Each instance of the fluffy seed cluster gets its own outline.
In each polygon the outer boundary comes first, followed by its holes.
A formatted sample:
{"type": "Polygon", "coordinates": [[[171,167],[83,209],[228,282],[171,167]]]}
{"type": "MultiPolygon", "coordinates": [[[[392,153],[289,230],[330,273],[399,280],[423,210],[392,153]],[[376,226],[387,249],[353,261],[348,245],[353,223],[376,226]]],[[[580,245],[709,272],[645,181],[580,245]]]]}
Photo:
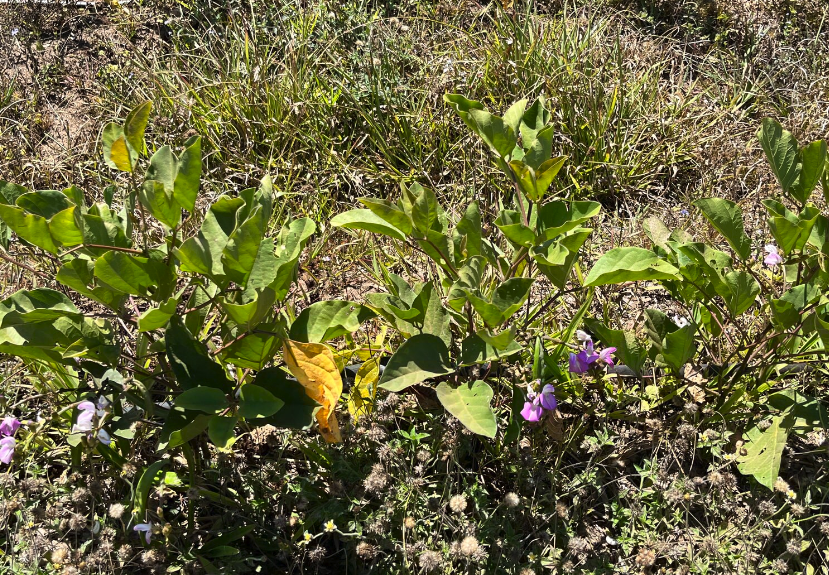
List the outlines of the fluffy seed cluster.
{"type": "Polygon", "coordinates": [[[419,564],[425,572],[430,572],[438,570],[442,565],[442,556],[437,551],[426,550],[419,557],[419,564]]]}
{"type": "Polygon", "coordinates": [[[478,540],[473,536],[467,536],[461,541],[460,546],[460,550],[463,555],[469,557],[476,555],[479,550],[480,546],[478,540]]]}
{"type": "Polygon", "coordinates": [[[126,509],[125,505],[119,503],[115,503],[110,505],[108,513],[111,518],[116,519],[121,519],[125,513],[126,509]]]}
{"type": "Polygon", "coordinates": [[[467,506],[467,502],[466,498],[462,495],[455,495],[450,499],[449,503],[449,507],[454,513],[461,514],[466,510],[467,506]]]}
{"type": "Polygon", "coordinates": [[[788,483],[779,476],[773,485],[775,491],[782,493],[786,493],[790,491],[790,487],[788,483]]]}
{"type": "Polygon", "coordinates": [[[377,548],[373,545],[367,542],[360,542],[356,547],[356,552],[358,556],[366,560],[370,560],[376,557],[377,553],[377,548]]]}
{"type": "Polygon", "coordinates": [[[372,468],[371,473],[364,479],[364,488],[370,493],[374,493],[378,494],[384,491],[388,483],[388,476],[381,464],[375,464],[372,468]]]}
{"type": "Polygon", "coordinates": [[[509,508],[513,508],[517,507],[520,503],[520,498],[517,494],[513,492],[508,492],[504,497],[503,502],[505,506],[509,508]]]}
{"type": "Polygon", "coordinates": [[[641,548],[636,557],[635,561],[639,566],[644,567],[649,567],[653,566],[656,560],[656,555],[654,550],[646,548],[641,548]]]}

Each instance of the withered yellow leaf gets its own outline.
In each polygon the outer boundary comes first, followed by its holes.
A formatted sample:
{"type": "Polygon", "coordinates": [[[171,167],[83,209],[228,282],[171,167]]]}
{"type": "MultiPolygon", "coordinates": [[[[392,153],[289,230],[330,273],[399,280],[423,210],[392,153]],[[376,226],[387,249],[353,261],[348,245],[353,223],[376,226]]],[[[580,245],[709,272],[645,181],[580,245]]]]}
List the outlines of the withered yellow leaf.
{"type": "Polygon", "coordinates": [[[288,367],[291,372],[303,386],[307,395],[322,406],[316,415],[322,436],[329,442],[336,443],[342,441],[335,412],[336,405],[342,393],[342,379],[331,349],[324,344],[314,343],[303,343],[285,339],[283,343],[283,356],[288,367]]]}
{"type": "Polygon", "coordinates": [[[348,409],[355,421],[359,419],[360,416],[369,414],[372,411],[377,388],[377,383],[379,379],[379,364],[377,359],[371,358],[364,362],[358,370],[355,376],[355,381],[348,400],[348,409]]]}
{"type": "Polygon", "coordinates": [[[110,154],[110,158],[117,168],[123,171],[132,172],[132,164],[124,135],[112,142],[110,154]]]}

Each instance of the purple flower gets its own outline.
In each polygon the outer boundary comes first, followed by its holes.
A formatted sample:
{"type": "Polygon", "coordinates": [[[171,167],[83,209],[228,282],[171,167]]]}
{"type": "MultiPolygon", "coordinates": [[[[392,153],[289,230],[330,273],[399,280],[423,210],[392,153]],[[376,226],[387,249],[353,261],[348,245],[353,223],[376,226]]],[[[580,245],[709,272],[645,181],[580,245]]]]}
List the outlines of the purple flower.
{"type": "Polygon", "coordinates": [[[616,352],[618,348],[610,347],[599,351],[598,356],[598,361],[610,367],[614,367],[614,360],[612,354],[616,352]]]}
{"type": "Polygon", "coordinates": [[[553,385],[548,384],[544,386],[540,395],[540,406],[549,411],[555,410],[557,406],[557,401],[554,393],[555,390],[553,385]]]}
{"type": "Polygon", "coordinates": [[[7,436],[13,436],[17,430],[21,426],[21,422],[16,418],[12,416],[6,416],[0,424],[0,434],[7,436]]]}
{"type": "Polygon", "coordinates": [[[7,436],[0,439],[0,462],[5,464],[9,464],[13,457],[15,449],[16,442],[14,438],[9,436],[7,436]]]}
{"type": "Polygon", "coordinates": [[[140,523],[134,526],[134,531],[139,533],[143,532],[146,542],[148,545],[151,543],[152,529],[152,523],[140,523]]]}
{"type": "Polygon", "coordinates": [[[529,402],[525,402],[524,407],[521,412],[522,417],[527,421],[534,422],[538,422],[543,412],[542,406],[537,405],[533,402],[527,401],[529,402]]]}
{"type": "Polygon", "coordinates": [[[96,411],[96,406],[90,401],[83,401],[78,406],[79,413],[75,424],[72,429],[72,433],[85,432],[90,432],[92,429],[93,421],[96,411]]]}
{"type": "Polygon", "coordinates": [[[780,255],[777,245],[769,244],[764,247],[767,254],[764,259],[765,264],[771,267],[775,267],[783,263],[783,259],[780,255]]]}

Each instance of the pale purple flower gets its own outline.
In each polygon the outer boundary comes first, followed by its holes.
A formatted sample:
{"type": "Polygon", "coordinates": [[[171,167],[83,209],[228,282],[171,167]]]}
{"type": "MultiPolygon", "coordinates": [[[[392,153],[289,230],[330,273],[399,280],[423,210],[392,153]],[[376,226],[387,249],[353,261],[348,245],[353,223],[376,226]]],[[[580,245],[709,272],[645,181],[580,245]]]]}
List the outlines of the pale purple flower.
{"type": "Polygon", "coordinates": [[[79,413],[75,424],[72,429],[73,433],[91,432],[93,425],[93,420],[96,413],[96,406],[90,401],[83,401],[78,406],[79,413]]]}
{"type": "Polygon", "coordinates": [[[0,439],[0,462],[5,464],[9,464],[13,457],[15,449],[16,443],[15,438],[7,436],[0,439]]]}
{"type": "Polygon", "coordinates": [[[152,529],[152,523],[140,523],[134,526],[134,531],[139,533],[143,532],[146,542],[148,545],[151,543],[152,529]]]}
{"type": "Polygon", "coordinates": [[[586,332],[582,330],[577,330],[576,333],[576,337],[580,342],[584,342],[591,341],[592,337],[586,332]]]}
{"type": "Polygon", "coordinates": [[[529,402],[525,402],[524,407],[521,412],[522,417],[527,421],[534,422],[538,422],[540,418],[543,413],[543,408],[533,402],[527,401],[529,402]]]}
{"type": "Polygon", "coordinates": [[[102,428],[98,430],[97,438],[99,442],[107,446],[111,445],[111,438],[109,434],[102,428]]]}
{"type": "Polygon", "coordinates": [[[590,370],[590,366],[600,357],[594,351],[593,343],[592,340],[588,339],[584,349],[577,353],[570,353],[569,364],[569,371],[573,373],[585,373],[590,370]]]}
{"type": "Polygon", "coordinates": [[[543,408],[549,411],[555,410],[557,406],[557,401],[555,395],[555,390],[554,385],[548,384],[544,386],[540,395],[540,403],[543,408]]]}
{"type": "Polygon", "coordinates": [[[764,248],[767,254],[764,259],[765,264],[771,267],[775,267],[783,263],[783,259],[779,253],[779,250],[777,246],[772,244],[768,244],[764,248]]]}
{"type": "Polygon", "coordinates": [[[610,367],[614,367],[614,360],[612,354],[616,352],[617,348],[613,347],[609,347],[598,352],[598,361],[610,367]]]}
{"type": "Polygon", "coordinates": [[[0,423],[0,434],[7,436],[13,436],[17,430],[21,425],[21,423],[16,417],[12,416],[6,416],[0,423]]]}

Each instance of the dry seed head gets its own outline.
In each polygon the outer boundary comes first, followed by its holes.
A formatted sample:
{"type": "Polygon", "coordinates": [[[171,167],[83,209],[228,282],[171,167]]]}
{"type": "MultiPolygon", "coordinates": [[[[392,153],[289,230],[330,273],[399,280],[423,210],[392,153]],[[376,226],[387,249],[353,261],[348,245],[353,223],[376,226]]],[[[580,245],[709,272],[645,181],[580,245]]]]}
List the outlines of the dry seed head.
{"type": "Polygon", "coordinates": [[[773,483],[774,490],[784,494],[790,492],[790,486],[785,480],[780,477],[773,483]]]}
{"type": "Polygon", "coordinates": [[[652,549],[642,548],[638,553],[635,560],[638,565],[642,567],[649,567],[653,566],[656,560],[656,554],[652,549]]]}
{"type": "Polygon", "coordinates": [[[125,513],[126,509],[125,505],[119,503],[115,503],[109,506],[109,516],[114,519],[121,519],[125,513]]]}
{"type": "Polygon", "coordinates": [[[442,563],[442,557],[437,551],[426,550],[419,557],[419,563],[422,569],[427,572],[435,571],[441,567],[442,563]]]}
{"type": "Polygon", "coordinates": [[[408,530],[414,529],[416,525],[416,521],[411,517],[409,516],[404,519],[404,527],[408,530]]]}
{"type": "Polygon", "coordinates": [[[451,498],[449,504],[449,508],[455,513],[460,514],[464,512],[467,506],[467,502],[466,498],[462,495],[458,494],[451,498]]]}
{"type": "Polygon", "coordinates": [[[479,550],[480,546],[478,541],[475,537],[470,535],[466,537],[461,541],[460,546],[460,550],[462,554],[468,557],[471,557],[476,554],[479,550]]]}
{"type": "Polygon", "coordinates": [[[356,554],[364,559],[369,560],[373,559],[377,554],[377,548],[373,545],[367,542],[360,542],[356,547],[356,554]]]}
{"type": "Polygon", "coordinates": [[[513,508],[517,507],[520,503],[520,498],[517,494],[513,492],[508,492],[504,497],[503,501],[505,506],[509,508],[513,508]]]}

